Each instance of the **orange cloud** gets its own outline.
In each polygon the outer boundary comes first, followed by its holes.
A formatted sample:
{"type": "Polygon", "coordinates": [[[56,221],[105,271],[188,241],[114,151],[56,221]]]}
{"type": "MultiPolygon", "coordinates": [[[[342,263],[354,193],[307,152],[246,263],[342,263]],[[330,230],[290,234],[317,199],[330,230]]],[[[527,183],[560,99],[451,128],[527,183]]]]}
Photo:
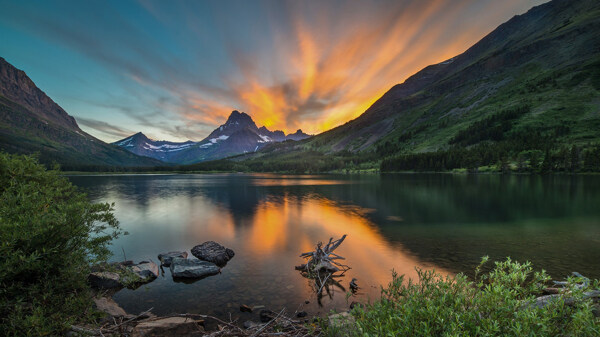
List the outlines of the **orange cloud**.
{"type": "Polygon", "coordinates": [[[248,112],[259,126],[264,125],[273,130],[278,129],[290,133],[301,127],[305,132],[316,134],[330,129],[359,116],[388,90],[428,65],[439,63],[463,52],[516,11],[525,6],[518,0],[484,3],[474,0],[448,1],[435,1],[389,2],[367,6],[360,2],[348,2],[338,8],[325,4],[309,2],[282,2],[285,11],[267,17],[272,35],[255,37],[268,48],[243,48],[238,41],[228,41],[229,53],[235,65],[223,74],[224,88],[208,91],[204,88],[190,89],[178,94],[185,101],[181,113],[187,120],[215,125],[221,124],[232,109],[248,112]]]}
{"type": "MultiPolygon", "coordinates": [[[[309,24],[306,17],[298,14],[292,18],[293,36],[288,33],[274,40],[278,43],[273,51],[279,60],[289,60],[283,64],[289,69],[276,69],[274,73],[287,74],[283,79],[273,78],[257,70],[266,68],[257,55],[240,56],[244,79],[235,84],[235,99],[240,107],[253,116],[257,124],[289,132],[299,128],[312,133],[322,132],[359,116],[388,89],[429,64],[435,64],[461,53],[486,33],[478,30],[463,30],[450,35],[450,39],[443,40],[470,2],[465,1],[455,2],[434,1],[426,4],[415,2],[400,11],[392,11],[377,20],[367,19],[351,24],[346,32],[334,33],[326,20],[320,20],[319,15],[309,24]]],[[[292,13],[303,13],[302,8],[293,8],[292,13]]]]}

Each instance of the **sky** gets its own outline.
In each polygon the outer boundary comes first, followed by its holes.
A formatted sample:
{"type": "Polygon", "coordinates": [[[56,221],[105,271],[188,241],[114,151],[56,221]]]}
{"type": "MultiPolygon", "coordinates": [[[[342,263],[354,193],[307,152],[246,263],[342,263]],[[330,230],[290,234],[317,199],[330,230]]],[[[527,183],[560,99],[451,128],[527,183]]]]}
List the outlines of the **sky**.
{"type": "Polygon", "coordinates": [[[234,1],[227,0],[185,1],[98,1],[12,1],[0,0],[0,56],[26,73],[46,93],[76,119],[83,130],[109,143],[141,131],[153,139],[179,141],[203,139],[216,127],[224,122],[232,110],[244,111],[253,117],[257,125],[290,133],[300,128],[310,134],[320,133],[357,117],[390,88],[426,66],[444,61],[463,52],[502,23],[546,0],[399,0],[347,1],[320,0],[234,1]]]}

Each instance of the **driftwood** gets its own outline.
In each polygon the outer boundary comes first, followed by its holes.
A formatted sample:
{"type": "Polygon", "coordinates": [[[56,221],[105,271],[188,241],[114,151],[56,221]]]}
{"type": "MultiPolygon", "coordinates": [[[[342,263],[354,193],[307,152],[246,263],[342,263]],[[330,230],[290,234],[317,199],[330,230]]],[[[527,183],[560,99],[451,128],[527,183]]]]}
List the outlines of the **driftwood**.
{"type": "Polygon", "coordinates": [[[331,237],[328,242],[323,248],[323,243],[319,242],[314,251],[302,253],[300,257],[307,259],[306,263],[295,267],[295,269],[300,271],[303,276],[314,281],[312,285],[316,292],[319,304],[323,295],[323,289],[326,293],[331,299],[335,288],[338,288],[345,292],[345,288],[335,279],[344,276],[344,273],[352,268],[338,261],[346,259],[333,251],[338,248],[345,239],[347,235],[343,235],[340,239],[335,240],[331,237]]]}

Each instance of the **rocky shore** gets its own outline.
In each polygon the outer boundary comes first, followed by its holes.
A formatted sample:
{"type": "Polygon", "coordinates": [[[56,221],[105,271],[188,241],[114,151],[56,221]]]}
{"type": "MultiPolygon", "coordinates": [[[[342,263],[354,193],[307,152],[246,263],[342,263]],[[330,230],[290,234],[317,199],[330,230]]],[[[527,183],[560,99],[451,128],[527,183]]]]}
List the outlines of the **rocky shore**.
{"type": "Polygon", "coordinates": [[[184,313],[175,315],[159,316],[152,313],[153,308],[136,315],[128,313],[112,299],[112,295],[124,288],[135,289],[156,279],[164,268],[169,268],[174,280],[189,279],[196,280],[218,274],[235,255],[234,251],[213,241],[208,241],[192,248],[191,253],[195,258],[188,259],[188,253],[184,251],[175,251],[158,254],[159,264],[149,261],[142,261],[138,263],[131,261],[104,263],[94,266],[87,279],[94,292],[94,304],[97,311],[103,313],[98,325],[89,325],[73,326],[68,335],[109,336],[109,335],[138,337],[147,336],[256,336],[269,335],[275,331],[281,336],[292,336],[309,335],[320,329],[316,318],[309,318],[305,311],[288,313],[284,310],[274,311],[267,309],[262,306],[252,307],[242,304],[238,310],[245,312],[254,312],[256,319],[243,322],[224,321],[219,318],[208,315],[184,313]]]}

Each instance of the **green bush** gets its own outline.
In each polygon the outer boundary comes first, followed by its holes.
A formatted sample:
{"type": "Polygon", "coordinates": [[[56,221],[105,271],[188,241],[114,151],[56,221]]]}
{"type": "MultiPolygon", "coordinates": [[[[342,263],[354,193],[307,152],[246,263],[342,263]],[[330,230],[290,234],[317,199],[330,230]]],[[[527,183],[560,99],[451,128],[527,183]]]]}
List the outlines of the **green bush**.
{"type": "Polygon", "coordinates": [[[31,157],[0,153],[0,265],[0,331],[7,335],[22,336],[58,335],[73,322],[85,316],[91,302],[86,280],[90,264],[108,257],[107,244],[119,234],[118,222],[112,213],[112,204],[93,204],[65,178],[60,176],[58,170],[47,170],[31,157]]]}
{"type": "MultiPolygon", "coordinates": [[[[568,295],[564,295],[543,309],[530,305],[549,279],[544,271],[534,273],[530,263],[521,264],[508,260],[504,262],[496,262],[494,270],[470,282],[465,275],[460,274],[454,277],[441,275],[431,271],[418,270],[419,283],[405,282],[404,277],[393,273],[393,280],[386,289],[382,290],[382,299],[363,308],[356,309],[352,312],[356,320],[354,329],[355,336],[596,336],[600,335],[600,320],[593,315],[593,307],[590,299],[583,299],[583,289],[575,288],[575,280],[571,280],[568,295]],[[565,305],[566,298],[569,302],[575,298],[574,305],[565,305]]],[[[598,287],[597,281],[591,286],[598,287]]]]}

